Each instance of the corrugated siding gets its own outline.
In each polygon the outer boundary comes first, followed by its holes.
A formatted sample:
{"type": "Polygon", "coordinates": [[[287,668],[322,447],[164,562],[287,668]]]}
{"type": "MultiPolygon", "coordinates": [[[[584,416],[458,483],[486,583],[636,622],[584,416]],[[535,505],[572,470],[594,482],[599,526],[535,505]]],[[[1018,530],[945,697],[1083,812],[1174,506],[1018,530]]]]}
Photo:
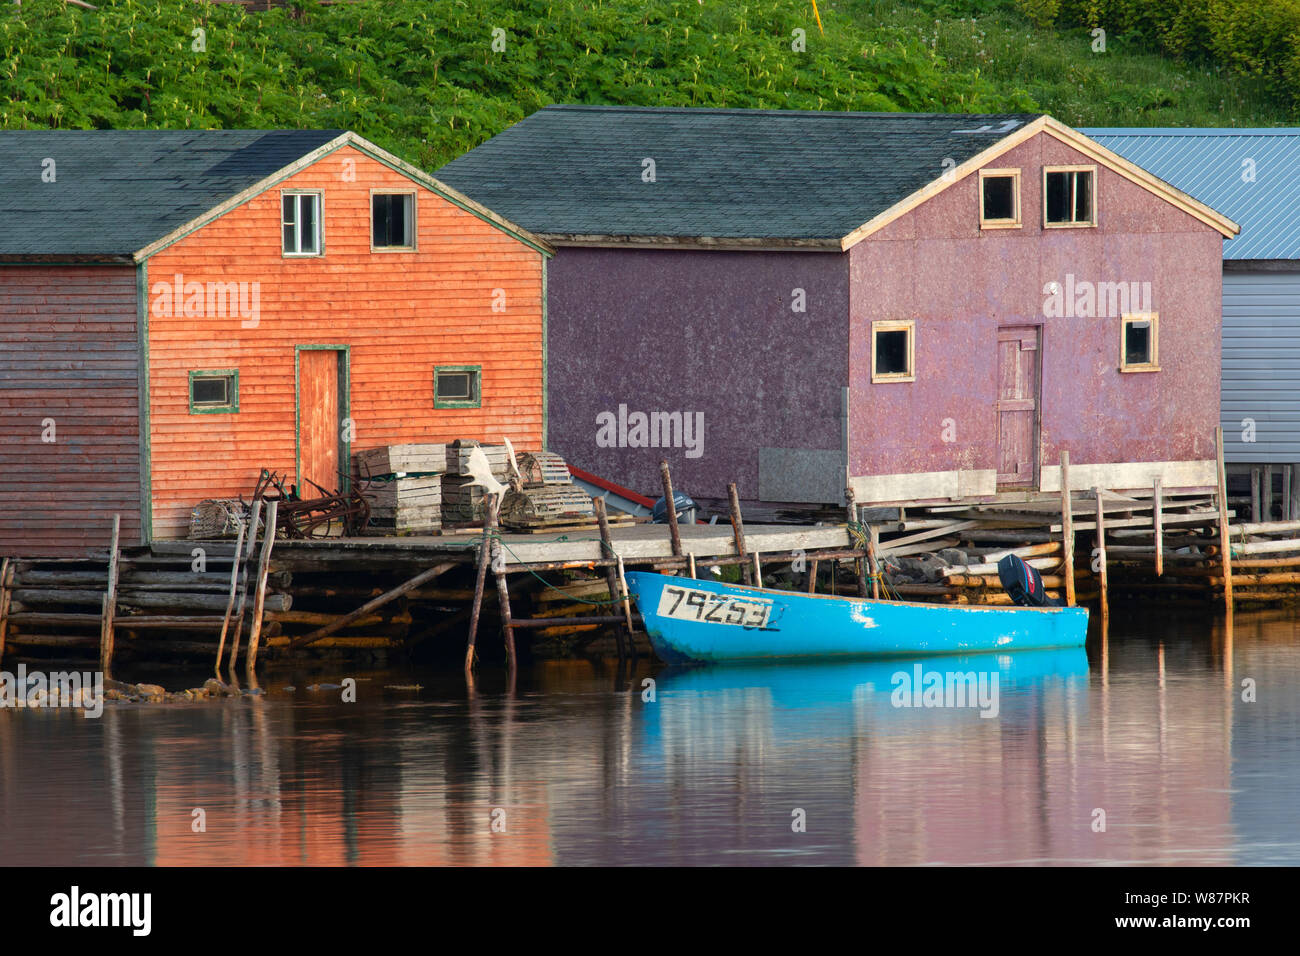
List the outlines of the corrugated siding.
{"type": "Polygon", "coordinates": [[[138,387],[136,281],[134,267],[0,266],[0,553],[11,556],[73,556],[109,547],[112,515],[122,515],[122,541],[134,543],[140,540],[138,387]],[[44,441],[49,424],[53,420],[53,441],[44,441]]]}
{"type": "Polygon", "coordinates": [[[191,508],[204,498],[249,496],[263,466],[292,475],[296,464],[294,345],[347,345],[351,347],[350,410],[355,427],[352,449],[396,443],[509,436],[519,450],[538,450],[542,440],[542,255],[428,190],[418,188],[418,252],[370,252],[370,190],[416,188],[409,179],[348,146],[333,153],[149,259],[151,448],[155,538],[186,535],[191,508]],[[260,282],[260,316],[256,327],[246,327],[237,314],[169,317],[158,312],[154,289],[180,274],[185,282],[260,282]],[[280,196],[283,189],[324,190],[324,257],[288,259],[281,255],[280,196]],[[239,369],[239,411],[235,414],[190,414],[188,404],[188,372],[194,369],[239,369]],[[433,372],[436,365],[482,365],[481,409],[433,409],[433,372]],[[504,293],[504,311],[492,311],[495,289],[504,293]]]}
{"type": "Polygon", "coordinates": [[[1300,463],[1300,273],[1226,272],[1223,279],[1222,413],[1227,461],[1240,463],[1300,463]],[[1249,422],[1254,421],[1255,442],[1243,441],[1249,422]]]}

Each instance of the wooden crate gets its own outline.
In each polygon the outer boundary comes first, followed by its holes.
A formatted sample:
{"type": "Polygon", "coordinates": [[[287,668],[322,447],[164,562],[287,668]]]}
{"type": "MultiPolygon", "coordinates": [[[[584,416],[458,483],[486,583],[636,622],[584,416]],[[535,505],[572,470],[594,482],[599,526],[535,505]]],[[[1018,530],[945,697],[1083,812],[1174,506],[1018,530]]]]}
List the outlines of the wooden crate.
{"type": "Polygon", "coordinates": [[[362,478],[404,474],[439,475],[447,471],[448,453],[445,443],[423,443],[385,446],[357,451],[354,455],[358,473],[362,478]]]}
{"type": "Polygon", "coordinates": [[[364,489],[363,494],[371,502],[372,512],[379,508],[440,506],[442,499],[442,475],[408,478],[399,478],[382,481],[371,481],[364,489]]]}
{"type": "Polygon", "coordinates": [[[455,475],[444,475],[442,479],[441,500],[444,522],[476,522],[486,519],[486,492],[482,486],[474,483],[472,478],[455,475]]]}
{"type": "Polygon", "coordinates": [[[504,445],[483,444],[471,439],[460,439],[446,445],[446,454],[445,469],[447,474],[465,476],[469,474],[468,468],[471,450],[475,447],[481,447],[487,459],[492,476],[504,482],[509,472],[509,457],[504,445]]]}

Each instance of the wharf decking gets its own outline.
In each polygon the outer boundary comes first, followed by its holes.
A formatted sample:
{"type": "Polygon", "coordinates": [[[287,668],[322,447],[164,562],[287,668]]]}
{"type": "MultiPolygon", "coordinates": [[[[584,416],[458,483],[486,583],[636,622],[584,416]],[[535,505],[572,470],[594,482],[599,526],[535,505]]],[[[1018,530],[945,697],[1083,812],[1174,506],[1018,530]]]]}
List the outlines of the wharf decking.
{"type": "MultiPolygon", "coordinates": [[[[311,540],[279,540],[275,546],[275,564],[288,569],[322,566],[394,568],[448,561],[474,563],[482,536],[481,528],[428,536],[380,537],[335,537],[311,540]]],[[[571,531],[528,534],[502,532],[499,537],[507,567],[552,563],[583,565],[603,563],[604,556],[598,529],[590,527],[571,531]]],[[[846,528],[843,524],[807,527],[786,525],[745,525],[743,533],[746,554],[787,555],[798,551],[847,550],[853,546],[846,528]]],[[[610,527],[611,547],[627,566],[645,565],[674,558],[671,542],[666,525],[636,524],[610,527]]],[[[680,525],[682,552],[699,558],[738,557],[733,529],[729,523],[680,525]]],[[[158,555],[188,557],[196,546],[206,548],[209,558],[229,558],[235,549],[232,541],[156,541],[151,548],[158,555]]]]}

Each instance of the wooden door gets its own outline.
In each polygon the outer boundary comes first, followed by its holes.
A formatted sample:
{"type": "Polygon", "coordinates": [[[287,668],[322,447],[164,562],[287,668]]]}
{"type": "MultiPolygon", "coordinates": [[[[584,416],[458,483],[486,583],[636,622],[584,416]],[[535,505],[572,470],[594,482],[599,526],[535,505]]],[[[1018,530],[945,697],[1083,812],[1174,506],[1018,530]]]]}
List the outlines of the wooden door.
{"type": "Polygon", "coordinates": [[[330,492],[341,489],[345,481],[341,474],[342,422],[340,365],[346,353],[332,349],[301,349],[298,353],[298,479],[299,493],[303,498],[316,497],[321,493],[306,482],[311,481],[330,492]]]}
{"type": "Polygon", "coordinates": [[[1039,339],[1037,327],[1008,327],[998,329],[998,392],[996,404],[998,435],[998,487],[1034,487],[1038,438],[1039,402],[1039,339]]]}

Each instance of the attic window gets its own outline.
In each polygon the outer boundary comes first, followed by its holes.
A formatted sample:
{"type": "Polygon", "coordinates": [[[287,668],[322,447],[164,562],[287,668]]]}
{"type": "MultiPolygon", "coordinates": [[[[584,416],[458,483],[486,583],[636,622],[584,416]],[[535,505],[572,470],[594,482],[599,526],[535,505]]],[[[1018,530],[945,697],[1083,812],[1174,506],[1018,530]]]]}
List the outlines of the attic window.
{"type": "Polygon", "coordinates": [[[1095,188],[1096,166],[1070,166],[1044,169],[1044,227],[1069,227],[1092,226],[1096,225],[1096,192],[1095,188]]]}
{"type": "Polygon", "coordinates": [[[982,229],[1003,228],[1016,228],[1021,226],[1020,195],[1020,169],[985,169],[980,171],[980,224],[982,229]]]}
{"type": "Polygon", "coordinates": [[[322,245],[321,212],[321,194],[317,192],[284,192],[282,196],[282,226],[283,242],[282,251],[285,256],[317,256],[321,254],[322,245]]]}
{"type": "Polygon", "coordinates": [[[911,321],[878,321],[872,323],[872,382],[909,382],[915,380],[914,361],[914,339],[915,323],[911,321]]]}
{"type": "Polygon", "coordinates": [[[1159,371],[1158,356],[1158,313],[1133,313],[1122,315],[1120,350],[1120,372],[1140,372],[1159,371]]]}
{"type": "Polygon", "coordinates": [[[401,193],[371,193],[372,217],[372,250],[391,249],[412,250],[415,245],[415,194],[411,192],[401,193]]]}

